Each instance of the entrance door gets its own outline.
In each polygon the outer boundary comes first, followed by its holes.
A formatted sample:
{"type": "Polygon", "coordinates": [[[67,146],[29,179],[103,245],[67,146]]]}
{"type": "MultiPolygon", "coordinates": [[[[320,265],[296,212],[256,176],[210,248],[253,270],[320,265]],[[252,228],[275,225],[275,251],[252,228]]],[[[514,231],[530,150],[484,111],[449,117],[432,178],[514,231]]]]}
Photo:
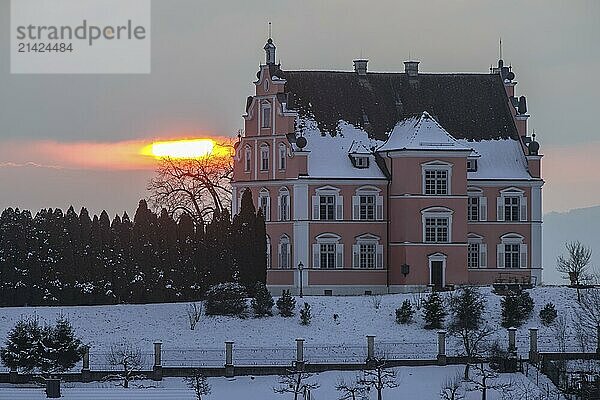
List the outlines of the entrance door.
{"type": "Polygon", "coordinates": [[[443,261],[432,260],[431,263],[431,284],[433,284],[435,289],[441,289],[443,286],[443,261]]]}

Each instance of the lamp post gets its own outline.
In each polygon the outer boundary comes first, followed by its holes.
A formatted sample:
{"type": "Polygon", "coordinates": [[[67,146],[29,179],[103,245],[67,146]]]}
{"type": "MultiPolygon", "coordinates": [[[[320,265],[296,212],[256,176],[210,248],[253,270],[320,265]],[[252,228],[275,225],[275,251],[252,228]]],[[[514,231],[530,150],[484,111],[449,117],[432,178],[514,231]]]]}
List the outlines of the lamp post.
{"type": "Polygon", "coordinates": [[[299,274],[299,278],[300,288],[299,295],[302,299],[303,295],[303,268],[304,266],[302,262],[300,261],[298,265],[299,274]]]}

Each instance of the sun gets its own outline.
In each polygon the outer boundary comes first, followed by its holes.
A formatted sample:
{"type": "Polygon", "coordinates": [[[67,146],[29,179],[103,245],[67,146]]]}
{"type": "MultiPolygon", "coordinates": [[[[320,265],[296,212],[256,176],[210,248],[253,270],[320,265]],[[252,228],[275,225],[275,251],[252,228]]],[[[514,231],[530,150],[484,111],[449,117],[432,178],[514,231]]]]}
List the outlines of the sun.
{"type": "Polygon", "coordinates": [[[144,154],[151,155],[157,158],[168,158],[190,159],[199,158],[211,155],[215,147],[215,142],[211,139],[188,139],[186,140],[162,141],[153,143],[145,148],[143,152],[144,154]]]}

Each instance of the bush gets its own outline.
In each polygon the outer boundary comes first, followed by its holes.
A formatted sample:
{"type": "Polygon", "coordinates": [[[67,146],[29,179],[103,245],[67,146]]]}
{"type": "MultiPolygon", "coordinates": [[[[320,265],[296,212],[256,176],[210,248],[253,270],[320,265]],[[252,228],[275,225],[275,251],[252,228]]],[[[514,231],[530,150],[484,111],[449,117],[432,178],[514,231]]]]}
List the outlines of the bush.
{"type": "Polygon", "coordinates": [[[247,317],[247,311],[246,293],[243,287],[237,283],[232,282],[228,282],[215,285],[209,288],[206,294],[205,309],[205,315],[226,315],[242,317],[243,318],[247,317]]]}
{"type": "Polygon", "coordinates": [[[513,327],[518,327],[522,325],[524,321],[530,317],[534,307],[534,302],[528,292],[522,290],[518,290],[510,293],[501,300],[502,314],[502,326],[506,328],[513,327]]]}
{"type": "Polygon", "coordinates": [[[19,369],[25,372],[39,371],[44,372],[64,372],[70,370],[82,358],[84,349],[80,340],[76,338],[71,324],[63,316],[59,316],[54,326],[41,327],[37,319],[20,320],[9,333],[5,346],[0,351],[0,357],[6,367],[19,369]]]}
{"type": "Polygon", "coordinates": [[[444,301],[438,293],[434,291],[423,302],[423,317],[425,321],[425,329],[439,329],[443,327],[444,320],[447,315],[444,305],[444,301]]]}
{"type": "Polygon", "coordinates": [[[556,319],[558,315],[556,310],[554,304],[550,303],[547,303],[540,311],[539,315],[540,319],[545,326],[548,326],[552,324],[556,319]]]}
{"type": "Polygon", "coordinates": [[[251,302],[252,307],[255,315],[257,317],[272,316],[272,308],[274,305],[274,301],[272,296],[264,283],[258,282],[255,289],[255,294],[251,302]]]}
{"type": "Polygon", "coordinates": [[[281,297],[277,300],[276,304],[278,309],[281,316],[286,317],[293,317],[296,304],[296,300],[292,297],[289,290],[284,290],[281,297]]]}
{"type": "Polygon", "coordinates": [[[396,322],[399,324],[409,324],[412,320],[413,316],[415,312],[409,300],[404,300],[400,308],[396,309],[396,322]]]}
{"type": "Polygon", "coordinates": [[[304,303],[303,307],[300,311],[300,316],[301,324],[304,325],[310,325],[311,319],[312,318],[310,305],[308,303],[304,303]]]}

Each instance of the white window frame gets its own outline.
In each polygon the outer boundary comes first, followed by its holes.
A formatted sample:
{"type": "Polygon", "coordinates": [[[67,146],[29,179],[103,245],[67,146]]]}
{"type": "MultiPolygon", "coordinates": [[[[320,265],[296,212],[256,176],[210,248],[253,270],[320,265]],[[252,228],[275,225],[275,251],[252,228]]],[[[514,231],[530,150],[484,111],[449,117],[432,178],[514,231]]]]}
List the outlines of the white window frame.
{"type": "Polygon", "coordinates": [[[451,195],[452,191],[451,185],[452,177],[452,164],[440,160],[436,160],[421,164],[422,172],[422,194],[429,196],[446,196],[451,195]],[[437,184],[436,187],[436,193],[428,194],[426,188],[426,171],[446,171],[446,193],[437,193],[437,184]]]}
{"type": "Polygon", "coordinates": [[[506,245],[518,245],[519,247],[518,268],[514,267],[508,269],[524,269],[528,268],[528,246],[524,242],[525,238],[521,235],[516,233],[508,233],[500,237],[501,241],[497,246],[497,268],[506,268],[506,258],[505,254],[506,250],[506,245]]]}
{"type": "Polygon", "coordinates": [[[270,221],[270,194],[268,189],[264,188],[263,188],[259,190],[258,201],[258,208],[263,209],[263,216],[265,219],[265,221],[270,221]],[[266,203],[265,202],[265,207],[263,207],[263,198],[266,203]]]}
{"type": "Polygon", "coordinates": [[[381,194],[381,189],[376,187],[370,186],[365,186],[357,189],[354,196],[352,198],[352,219],[356,221],[362,220],[363,221],[379,221],[383,220],[383,216],[384,212],[383,205],[384,200],[381,194]],[[361,205],[360,200],[361,196],[374,196],[373,213],[373,218],[361,218],[361,205]]]}
{"type": "Polygon", "coordinates": [[[260,125],[261,129],[267,129],[272,127],[272,109],[271,104],[267,102],[263,102],[261,105],[260,119],[261,119],[260,125]],[[266,115],[268,112],[268,116],[266,115]]]}
{"type": "Polygon", "coordinates": [[[510,187],[500,191],[500,195],[497,199],[496,205],[497,211],[497,221],[516,222],[527,222],[527,198],[525,195],[525,191],[515,187],[510,187]],[[505,217],[505,206],[506,198],[518,198],[518,209],[519,217],[516,221],[514,220],[507,221],[505,217]]]}
{"type": "Polygon", "coordinates": [[[338,220],[343,220],[343,197],[340,193],[341,189],[330,186],[326,186],[315,189],[315,195],[312,196],[312,203],[313,207],[312,218],[313,220],[332,221],[338,220]],[[320,212],[320,196],[334,196],[334,202],[333,207],[334,219],[322,219],[320,212]]]}
{"type": "Polygon", "coordinates": [[[290,210],[290,192],[287,187],[283,187],[279,189],[278,204],[278,221],[288,221],[291,219],[290,210]],[[283,202],[284,197],[286,200],[284,204],[284,200],[283,202]]]}
{"type": "MultiPolygon", "coordinates": [[[[475,268],[487,268],[487,245],[484,241],[484,238],[481,236],[470,232],[467,236],[468,245],[478,245],[478,266],[475,268]]],[[[468,261],[469,256],[468,254],[467,265],[470,269],[468,261]]],[[[468,251],[469,253],[469,246],[468,251]]]]}
{"type": "Polygon", "coordinates": [[[477,204],[478,210],[477,209],[478,217],[476,220],[470,219],[471,214],[470,209],[471,206],[468,201],[468,205],[467,212],[468,222],[487,221],[487,198],[484,194],[484,192],[481,188],[468,187],[467,190],[468,199],[477,198],[478,206],[477,204]]]}
{"type": "Polygon", "coordinates": [[[289,237],[287,234],[283,234],[280,238],[278,248],[278,265],[280,269],[292,269],[291,260],[291,242],[289,237]]]}
{"type": "Polygon", "coordinates": [[[448,208],[444,207],[431,207],[421,211],[422,215],[422,239],[423,243],[452,243],[452,219],[454,211],[448,208]],[[445,218],[448,220],[448,224],[447,241],[443,242],[435,241],[426,241],[426,223],[427,219],[431,219],[433,218],[445,218]]]}
{"type": "Polygon", "coordinates": [[[367,233],[356,237],[356,240],[352,247],[352,268],[357,269],[365,270],[366,269],[384,269],[384,246],[380,242],[380,237],[372,234],[367,233]],[[373,268],[361,266],[361,245],[370,245],[374,246],[374,253],[373,268]]]}
{"type": "Polygon", "coordinates": [[[334,268],[326,268],[327,270],[338,269],[344,269],[344,247],[343,243],[340,243],[341,237],[338,235],[331,233],[324,233],[315,237],[315,243],[313,243],[313,268],[321,268],[321,245],[333,245],[335,250],[334,268]]]}
{"type": "Polygon", "coordinates": [[[368,168],[369,164],[369,160],[368,156],[354,156],[355,160],[355,167],[358,168],[368,168]]]}
{"type": "Polygon", "coordinates": [[[435,253],[428,256],[429,276],[430,280],[429,281],[430,284],[433,284],[432,267],[432,262],[437,261],[441,261],[442,263],[442,287],[446,287],[446,273],[447,259],[447,255],[437,252],[439,253],[435,253]]]}
{"type": "Polygon", "coordinates": [[[251,170],[252,156],[252,149],[250,145],[246,145],[244,148],[244,171],[246,172],[250,172],[251,170]]]}
{"type": "Polygon", "coordinates": [[[261,143],[259,147],[260,161],[259,170],[262,172],[268,172],[269,170],[269,163],[270,165],[269,154],[270,150],[269,149],[269,145],[265,143],[261,143]],[[266,161],[266,166],[265,164],[266,161]]]}
{"type": "Polygon", "coordinates": [[[279,149],[278,166],[279,170],[284,170],[286,169],[287,159],[287,147],[285,144],[281,143],[279,145],[279,149]]]}

